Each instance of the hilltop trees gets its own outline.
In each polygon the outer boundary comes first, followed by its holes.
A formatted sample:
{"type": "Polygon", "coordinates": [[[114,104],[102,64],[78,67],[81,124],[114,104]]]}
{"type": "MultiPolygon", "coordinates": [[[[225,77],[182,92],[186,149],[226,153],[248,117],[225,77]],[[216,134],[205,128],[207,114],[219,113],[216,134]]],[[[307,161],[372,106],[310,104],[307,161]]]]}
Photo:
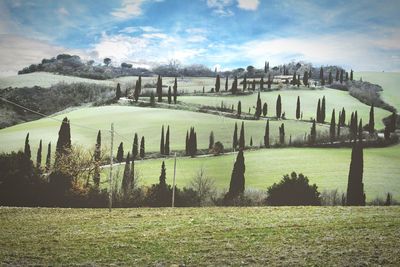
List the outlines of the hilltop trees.
{"type": "Polygon", "coordinates": [[[300,119],[300,114],[301,116],[300,111],[300,99],[299,95],[297,99],[296,110],[296,118],[297,120],[300,119]]]}
{"type": "Polygon", "coordinates": [[[265,148],[269,148],[270,146],[269,130],[269,121],[268,119],[266,125],[265,129],[264,140],[264,144],[265,148]]]}
{"type": "Polygon", "coordinates": [[[245,161],[242,148],[240,149],[236,158],[232,172],[231,177],[229,190],[225,196],[226,201],[227,200],[231,200],[239,196],[244,193],[245,187],[245,161]]]}
{"type": "Polygon", "coordinates": [[[365,206],[365,196],[363,182],[363,148],[361,142],[354,142],[351,155],[351,160],[348,179],[347,193],[346,200],[346,204],[349,206],[365,206]]]}
{"type": "Polygon", "coordinates": [[[156,92],[158,100],[156,101],[161,102],[162,102],[162,79],[160,75],[158,75],[157,83],[156,88],[156,92]]]}
{"type": "Polygon", "coordinates": [[[177,83],[177,78],[175,77],[173,88],[173,92],[174,104],[178,103],[177,102],[177,86],[178,88],[177,83]]]}
{"type": "Polygon", "coordinates": [[[339,81],[339,69],[336,69],[336,72],[335,81],[339,81]]]}
{"type": "Polygon", "coordinates": [[[217,92],[217,94],[220,90],[220,76],[218,73],[216,77],[215,88],[215,92],[217,92]]]}
{"type": "Polygon", "coordinates": [[[280,93],[277,98],[276,107],[276,116],[278,119],[281,118],[282,106],[281,102],[281,98],[280,93]]]}

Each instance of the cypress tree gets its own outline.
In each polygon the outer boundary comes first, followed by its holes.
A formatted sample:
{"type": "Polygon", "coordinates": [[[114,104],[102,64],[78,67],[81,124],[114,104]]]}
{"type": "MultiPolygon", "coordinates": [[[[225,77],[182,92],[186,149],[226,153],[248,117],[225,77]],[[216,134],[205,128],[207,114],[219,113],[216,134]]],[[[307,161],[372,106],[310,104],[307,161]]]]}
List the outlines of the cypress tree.
{"type": "Polygon", "coordinates": [[[310,78],[308,79],[312,79],[312,68],[310,68],[308,77],[310,78]]]}
{"type": "Polygon", "coordinates": [[[326,105],[325,96],[323,96],[321,108],[321,122],[323,123],[325,122],[326,114],[326,105]]]}
{"type": "Polygon", "coordinates": [[[334,83],[333,82],[332,72],[331,71],[329,72],[328,83],[330,84],[334,83]]]}
{"type": "Polygon", "coordinates": [[[374,133],[374,125],[375,127],[374,122],[374,106],[372,103],[369,115],[369,123],[368,125],[369,133],[372,134],[374,133]]]}
{"type": "Polygon", "coordinates": [[[139,88],[139,81],[136,81],[135,85],[134,96],[135,102],[138,102],[140,89],[139,88]]]}
{"type": "Polygon", "coordinates": [[[351,160],[348,179],[347,194],[346,201],[348,206],[365,206],[365,197],[363,181],[363,148],[361,142],[354,142],[351,155],[351,160]]]}
{"type": "Polygon", "coordinates": [[[342,117],[341,122],[341,126],[345,126],[346,120],[346,113],[344,107],[342,109],[341,115],[342,117]]]}
{"type": "MultiPolygon", "coordinates": [[[[340,130],[341,124],[338,122],[340,121],[338,121],[337,126],[337,136],[339,139],[340,135],[340,130]]],[[[341,115],[339,115],[339,119],[337,119],[340,120],[341,115]]]]}
{"type": "Polygon", "coordinates": [[[123,142],[121,142],[118,148],[117,154],[116,158],[118,162],[122,162],[123,160],[124,151],[123,148],[123,142]]]}
{"type": "Polygon", "coordinates": [[[296,112],[296,119],[298,120],[300,117],[300,100],[299,95],[297,99],[296,112]]]}
{"type": "Polygon", "coordinates": [[[131,189],[134,189],[135,181],[135,166],[134,159],[132,156],[131,165],[131,170],[130,181],[131,189]]]}
{"type": "Polygon", "coordinates": [[[265,117],[267,116],[268,110],[268,106],[266,102],[263,104],[263,109],[262,110],[264,118],[265,117]]]}
{"type": "Polygon", "coordinates": [[[333,109],[332,112],[330,127],[330,140],[332,144],[335,139],[336,128],[335,125],[336,124],[335,119],[335,109],[333,109]]]}
{"type": "Polygon", "coordinates": [[[319,124],[321,121],[321,102],[319,98],[318,100],[317,109],[316,120],[319,124]]]}
{"type": "Polygon", "coordinates": [[[42,155],[42,141],[40,138],[39,146],[37,151],[36,166],[39,169],[41,167],[42,155]]]}
{"type": "Polygon", "coordinates": [[[362,141],[363,133],[362,119],[360,119],[358,129],[358,140],[361,141],[362,141]]]}
{"type": "Polygon", "coordinates": [[[339,81],[339,69],[336,69],[336,73],[335,80],[338,81],[339,81]]]}
{"type": "Polygon", "coordinates": [[[47,173],[50,169],[51,163],[51,142],[49,142],[48,147],[46,159],[46,171],[47,173]]]}
{"type": "Polygon", "coordinates": [[[357,111],[355,111],[354,116],[354,138],[356,138],[358,131],[358,120],[357,111]]]}
{"type": "Polygon", "coordinates": [[[234,165],[231,176],[229,191],[228,192],[226,198],[231,199],[236,197],[244,193],[245,187],[245,179],[244,175],[245,171],[245,163],[244,158],[243,151],[244,150],[240,149],[235,162],[234,165]]]}
{"type": "Polygon", "coordinates": [[[345,72],[345,81],[347,82],[349,80],[349,76],[348,72],[345,72]]]}
{"type": "Polygon", "coordinates": [[[160,75],[158,75],[157,83],[156,87],[156,91],[158,99],[158,102],[162,102],[162,79],[160,75]]]}
{"type": "Polygon", "coordinates": [[[251,135],[250,142],[250,147],[253,147],[253,140],[251,135]]]}
{"type": "Polygon", "coordinates": [[[185,149],[185,150],[186,153],[184,154],[189,155],[189,134],[187,130],[186,136],[185,149]]]}
{"type": "Polygon", "coordinates": [[[256,84],[255,79],[253,79],[252,84],[252,91],[255,91],[256,84]]]}
{"type": "Polygon", "coordinates": [[[115,96],[116,100],[119,100],[121,96],[122,92],[121,94],[120,82],[119,84],[118,82],[116,92],[116,98],[115,96]]]}
{"type": "Polygon", "coordinates": [[[170,131],[169,126],[168,124],[167,128],[165,140],[165,144],[164,153],[165,155],[169,155],[170,153],[170,131]]]}
{"type": "Polygon", "coordinates": [[[160,154],[163,155],[164,155],[165,144],[164,141],[164,125],[162,125],[161,133],[160,148],[160,154]]]}
{"type": "Polygon", "coordinates": [[[263,77],[261,77],[260,82],[260,88],[259,86],[260,91],[263,91],[264,89],[264,81],[263,77]]]}
{"type": "Polygon", "coordinates": [[[124,171],[123,173],[123,177],[121,185],[123,194],[125,197],[129,193],[131,178],[130,153],[128,152],[125,163],[124,171]]]}
{"type": "Polygon", "coordinates": [[[65,117],[62,122],[58,135],[58,138],[56,146],[56,153],[55,164],[57,164],[58,158],[62,155],[66,155],[71,147],[71,142],[70,125],[69,121],[67,117],[65,117]]]}
{"type": "Polygon", "coordinates": [[[351,68],[350,76],[350,80],[353,81],[353,70],[351,68]]]}
{"type": "Polygon", "coordinates": [[[300,81],[300,75],[298,75],[297,80],[297,87],[299,87],[301,82],[300,81]]]}
{"type": "Polygon", "coordinates": [[[271,89],[272,80],[271,79],[271,74],[269,74],[268,77],[268,89],[271,89]]]}
{"type": "Polygon", "coordinates": [[[168,104],[171,104],[172,102],[172,97],[171,86],[169,86],[168,91],[168,104]]]}
{"type": "Polygon", "coordinates": [[[239,99],[237,107],[237,115],[240,119],[241,113],[241,102],[239,99]]]}
{"type": "Polygon", "coordinates": [[[138,92],[140,96],[142,85],[142,79],[141,75],[139,75],[138,79],[137,83],[138,81],[138,92]]]}
{"type": "Polygon", "coordinates": [[[165,163],[163,160],[161,168],[161,173],[159,179],[159,184],[161,188],[165,189],[167,188],[166,179],[166,172],[165,163]]]}
{"type": "Polygon", "coordinates": [[[132,159],[136,159],[139,151],[137,150],[139,149],[138,142],[138,137],[137,133],[135,133],[132,147],[132,159]]]}
{"type": "Polygon", "coordinates": [[[174,104],[178,103],[177,102],[177,77],[175,77],[173,88],[173,92],[174,104]]]}
{"type": "Polygon", "coordinates": [[[341,85],[343,82],[344,76],[343,78],[344,74],[344,70],[342,69],[340,73],[340,81],[341,85]]]}
{"type": "Polygon", "coordinates": [[[24,151],[25,156],[29,159],[31,159],[31,151],[29,141],[29,132],[26,136],[25,142],[24,151]]]}
{"type": "Polygon", "coordinates": [[[244,123],[242,120],[241,131],[240,129],[239,144],[239,149],[245,149],[245,143],[244,128],[244,123]]]}
{"type": "Polygon", "coordinates": [[[297,83],[297,76],[295,71],[293,74],[292,81],[292,85],[296,85],[297,83]]]}
{"type": "Polygon", "coordinates": [[[155,97],[154,92],[151,92],[150,97],[150,105],[153,106],[155,105],[155,97]]]}
{"type": "Polygon", "coordinates": [[[256,110],[255,115],[256,119],[259,119],[261,115],[262,111],[262,109],[261,105],[262,105],[260,96],[260,92],[258,92],[258,94],[256,106],[256,110]]]}
{"type": "Polygon", "coordinates": [[[145,156],[145,140],[144,135],[141,139],[140,148],[140,157],[143,159],[145,156]]]}
{"type": "Polygon", "coordinates": [[[245,73],[243,80],[243,91],[245,91],[247,87],[247,80],[246,75],[245,73]]]}
{"type": "Polygon", "coordinates": [[[283,122],[279,128],[279,134],[280,140],[280,144],[284,144],[285,142],[285,133],[284,124],[283,122]]]}
{"type": "Polygon", "coordinates": [[[220,89],[220,76],[218,73],[216,77],[215,88],[215,92],[217,92],[218,93],[220,89]]]}
{"type": "Polygon", "coordinates": [[[323,69],[321,66],[320,71],[320,80],[321,86],[324,86],[325,85],[325,81],[324,76],[323,69]]]}
{"type": "Polygon", "coordinates": [[[267,73],[269,70],[269,62],[265,62],[264,71],[264,73],[267,73]]]}
{"type": "Polygon", "coordinates": [[[303,82],[304,86],[308,86],[308,82],[309,78],[308,73],[309,72],[305,71],[303,77],[303,82]]]}
{"type": "Polygon", "coordinates": [[[281,97],[279,93],[276,104],[276,117],[279,119],[281,116],[282,106],[281,101],[281,97]]]}
{"type": "Polygon", "coordinates": [[[214,135],[213,131],[211,131],[209,137],[209,149],[211,150],[213,148],[214,144],[214,135]]]}
{"type": "Polygon", "coordinates": [[[95,168],[94,169],[93,181],[96,188],[100,187],[99,186],[100,178],[100,169],[101,151],[101,131],[99,130],[97,135],[95,148],[94,155],[95,168]]]}
{"type": "Polygon", "coordinates": [[[233,148],[235,151],[238,145],[238,135],[237,131],[238,131],[237,123],[235,122],[234,132],[233,137],[233,148]]]}
{"type": "Polygon", "coordinates": [[[314,118],[310,133],[310,144],[313,145],[316,143],[316,122],[314,118]]]}
{"type": "Polygon", "coordinates": [[[269,120],[267,120],[266,126],[265,128],[264,141],[264,145],[267,149],[268,148],[270,147],[269,134],[269,120]]]}
{"type": "Polygon", "coordinates": [[[228,91],[228,76],[226,77],[225,86],[225,91],[228,91]]]}
{"type": "Polygon", "coordinates": [[[237,89],[238,84],[237,77],[236,75],[234,78],[234,80],[232,84],[232,90],[231,88],[232,94],[236,94],[237,92],[238,87],[237,89]]]}

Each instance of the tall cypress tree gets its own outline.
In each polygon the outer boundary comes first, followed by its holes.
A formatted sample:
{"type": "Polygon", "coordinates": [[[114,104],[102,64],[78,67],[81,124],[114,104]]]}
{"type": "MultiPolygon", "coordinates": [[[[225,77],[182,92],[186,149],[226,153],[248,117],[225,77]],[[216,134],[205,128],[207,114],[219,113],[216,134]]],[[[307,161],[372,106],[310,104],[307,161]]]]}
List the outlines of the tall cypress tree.
{"type": "Polygon", "coordinates": [[[169,155],[170,153],[170,129],[168,124],[167,128],[165,140],[165,144],[164,153],[165,155],[169,155]]]}
{"type": "Polygon", "coordinates": [[[247,80],[246,75],[245,73],[243,80],[243,91],[245,91],[247,87],[247,80]]]}
{"type": "Polygon", "coordinates": [[[285,142],[285,133],[284,124],[283,122],[279,128],[279,136],[280,144],[284,144],[285,142]]]}
{"type": "Polygon", "coordinates": [[[323,123],[325,122],[326,114],[326,102],[325,97],[324,95],[322,99],[321,110],[321,122],[323,123]]]}
{"type": "Polygon", "coordinates": [[[365,197],[363,181],[363,148],[361,142],[354,142],[351,155],[351,160],[348,179],[347,194],[346,201],[348,206],[365,206],[365,197]]]}
{"type": "Polygon", "coordinates": [[[344,107],[342,108],[341,117],[341,126],[345,126],[346,120],[346,113],[344,107]]]}
{"type": "Polygon", "coordinates": [[[238,145],[238,129],[236,121],[235,124],[233,136],[233,149],[236,150],[238,145]]]}
{"type": "Polygon", "coordinates": [[[347,82],[349,79],[349,73],[347,72],[345,72],[345,81],[347,82]]]}
{"type": "Polygon", "coordinates": [[[137,80],[135,84],[134,94],[134,98],[135,102],[138,102],[139,97],[139,93],[138,82],[137,80]]]}
{"type": "Polygon", "coordinates": [[[228,76],[226,76],[225,87],[225,91],[228,91],[228,76]]]}
{"type": "Polygon", "coordinates": [[[116,98],[115,96],[116,100],[119,100],[122,94],[121,92],[120,83],[117,84],[116,94],[116,98]]]}
{"type": "Polygon", "coordinates": [[[164,125],[162,125],[161,133],[160,146],[160,154],[163,155],[164,155],[165,144],[164,143],[164,125]]]}
{"type": "Polygon", "coordinates": [[[240,119],[241,113],[241,102],[239,99],[237,107],[237,115],[240,119]]]}
{"type": "Polygon", "coordinates": [[[236,77],[235,75],[234,80],[232,84],[232,89],[231,87],[232,94],[236,94],[238,89],[238,84],[237,75],[236,77]]]}
{"type": "Polygon", "coordinates": [[[350,76],[350,80],[353,81],[353,70],[351,68],[350,76]]]}
{"type": "Polygon", "coordinates": [[[297,99],[296,110],[296,117],[297,121],[299,119],[301,114],[299,113],[301,113],[300,110],[300,98],[299,95],[297,99]]]}
{"type": "Polygon", "coordinates": [[[344,76],[344,72],[343,68],[340,72],[340,83],[343,83],[344,76]]]}
{"type": "Polygon", "coordinates": [[[117,154],[116,158],[118,162],[122,162],[123,161],[124,151],[123,146],[123,142],[121,142],[118,148],[117,154]]]}
{"type": "Polygon", "coordinates": [[[226,196],[226,198],[231,199],[236,197],[244,193],[245,187],[245,175],[244,177],[245,169],[245,163],[244,158],[243,151],[244,150],[240,149],[235,162],[234,165],[231,176],[230,185],[229,190],[226,196]]]}
{"type": "Polygon", "coordinates": [[[177,77],[175,77],[173,88],[173,92],[174,104],[178,103],[177,102],[177,86],[178,88],[177,83],[177,77]]]}
{"type": "Polygon", "coordinates": [[[295,71],[293,74],[292,81],[292,85],[296,85],[297,83],[297,76],[295,71]]]}
{"type": "Polygon", "coordinates": [[[29,141],[29,133],[27,133],[25,141],[24,152],[25,156],[29,159],[31,159],[31,151],[29,141]]]}
{"type": "Polygon", "coordinates": [[[359,122],[358,129],[358,139],[361,143],[363,136],[363,130],[362,121],[362,117],[359,122]]]}
{"type": "Polygon", "coordinates": [[[37,151],[36,166],[39,169],[41,167],[42,155],[42,141],[40,138],[39,146],[37,151]]]}
{"type": "Polygon", "coordinates": [[[332,72],[330,70],[328,80],[328,84],[332,84],[333,82],[332,72]]]}
{"type": "Polygon", "coordinates": [[[188,155],[189,155],[189,133],[188,130],[186,134],[185,149],[185,154],[188,155]]]}
{"type": "Polygon", "coordinates": [[[261,105],[262,105],[260,96],[260,92],[258,92],[258,95],[256,105],[256,110],[255,115],[256,119],[259,119],[261,115],[262,109],[261,105]]]}
{"type": "Polygon", "coordinates": [[[265,128],[264,141],[264,145],[267,149],[268,148],[270,147],[269,134],[269,120],[267,120],[266,126],[265,128]]]}
{"type": "Polygon", "coordinates": [[[309,72],[305,71],[303,77],[303,82],[304,86],[308,86],[308,85],[309,81],[308,83],[309,77],[308,73],[309,72]]]}
{"type": "Polygon", "coordinates": [[[239,144],[239,149],[245,149],[245,138],[244,127],[244,123],[242,120],[241,131],[240,129],[239,144]]]}
{"type": "Polygon", "coordinates": [[[144,135],[141,139],[140,148],[140,157],[143,159],[145,156],[145,140],[144,135]]]}
{"type": "Polygon", "coordinates": [[[330,127],[330,140],[332,144],[335,139],[336,128],[335,125],[336,127],[335,123],[336,125],[335,118],[335,109],[333,109],[332,112],[330,127]]]}
{"type": "Polygon", "coordinates": [[[339,122],[341,117],[341,115],[339,115],[339,117],[337,125],[337,136],[339,139],[340,135],[340,131],[341,123],[339,122]]]}
{"type": "Polygon", "coordinates": [[[316,143],[316,122],[314,118],[310,133],[310,144],[313,145],[316,143]]]}
{"type": "Polygon", "coordinates": [[[50,169],[51,165],[51,142],[49,142],[48,147],[46,159],[46,171],[47,173],[50,169]]]}
{"type": "Polygon", "coordinates": [[[271,79],[271,74],[269,74],[268,77],[268,89],[271,89],[272,80],[271,79]]]}
{"type": "Polygon", "coordinates": [[[139,151],[138,152],[139,148],[138,141],[138,137],[137,133],[135,133],[132,147],[132,159],[136,159],[139,151]]]}
{"type": "Polygon", "coordinates": [[[317,109],[316,120],[319,124],[321,121],[321,102],[319,98],[318,100],[317,109]]]}
{"type": "Polygon", "coordinates": [[[267,116],[268,110],[268,106],[266,102],[263,104],[263,109],[262,110],[264,118],[265,117],[267,116]]]}
{"type": "Polygon", "coordinates": [[[168,91],[168,104],[171,104],[172,102],[172,97],[171,86],[169,86],[168,91]]]}
{"type": "Polygon", "coordinates": [[[276,117],[279,119],[281,116],[282,106],[281,102],[281,98],[280,93],[277,98],[276,107],[276,117]]]}
{"type": "Polygon", "coordinates": [[[220,90],[220,76],[218,73],[216,77],[215,88],[215,92],[219,92],[220,90]]]}
{"type": "Polygon", "coordinates": [[[121,184],[123,195],[126,197],[128,194],[131,187],[130,182],[131,182],[131,178],[130,153],[128,152],[125,163],[124,171],[123,174],[123,178],[121,184]]]}
{"type": "Polygon", "coordinates": [[[323,69],[321,66],[320,71],[320,82],[323,87],[325,84],[325,82],[323,69]]]}
{"type": "Polygon", "coordinates": [[[260,91],[263,91],[264,89],[264,81],[263,77],[261,77],[260,82],[260,88],[259,86],[260,91]]]}
{"type": "Polygon", "coordinates": [[[369,133],[372,134],[374,133],[374,125],[375,127],[374,120],[374,106],[372,103],[369,115],[369,123],[368,125],[369,133]]]}
{"type": "Polygon", "coordinates": [[[71,147],[71,138],[70,127],[70,123],[67,117],[65,117],[62,122],[58,135],[58,138],[56,146],[56,151],[55,164],[57,165],[58,158],[63,155],[67,154],[69,150],[71,147]]]}
{"type": "Polygon", "coordinates": [[[156,87],[156,91],[158,99],[158,102],[162,102],[162,79],[160,75],[158,75],[157,83],[156,87]]]}
{"type": "Polygon", "coordinates": [[[255,91],[256,85],[255,79],[253,79],[252,84],[252,91],[255,91]]]}
{"type": "Polygon", "coordinates": [[[301,81],[300,80],[300,76],[299,74],[296,81],[297,83],[297,87],[300,87],[301,81]]]}
{"type": "Polygon", "coordinates": [[[209,147],[207,147],[211,150],[213,148],[214,144],[214,135],[213,131],[211,131],[209,137],[209,147]]]}
{"type": "Polygon", "coordinates": [[[99,130],[97,135],[95,148],[94,155],[95,169],[94,167],[93,181],[96,188],[100,187],[99,186],[100,180],[100,169],[101,151],[101,131],[99,130]]]}
{"type": "Polygon", "coordinates": [[[336,69],[336,73],[335,80],[338,81],[339,81],[339,69],[336,69]]]}
{"type": "Polygon", "coordinates": [[[167,188],[166,179],[166,172],[165,163],[163,160],[161,168],[161,173],[159,179],[159,185],[161,188],[165,188],[165,189],[167,188]]]}

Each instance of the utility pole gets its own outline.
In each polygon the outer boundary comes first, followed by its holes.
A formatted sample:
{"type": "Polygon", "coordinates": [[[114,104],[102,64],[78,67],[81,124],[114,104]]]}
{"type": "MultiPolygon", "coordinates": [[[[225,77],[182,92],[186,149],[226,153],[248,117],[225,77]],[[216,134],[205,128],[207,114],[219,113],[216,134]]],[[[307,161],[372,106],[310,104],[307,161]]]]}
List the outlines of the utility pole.
{"type": "Polygon", "coordinates": [[[109,183],[109,212],[111,212],[112,204],[112,176],[113,158],[113,148],[114,130],[114,125],[115,124],[111,123],[111,142],[110,159],[110,166],[109,183]]]}
{"type": "Polygon", "coordinates": [[[175,187],[176,171],[176,153],[175,151],[174,158],[174,170],[173,181],[172,196],[172,208],[174,208],[175,202],[175,187]]]}

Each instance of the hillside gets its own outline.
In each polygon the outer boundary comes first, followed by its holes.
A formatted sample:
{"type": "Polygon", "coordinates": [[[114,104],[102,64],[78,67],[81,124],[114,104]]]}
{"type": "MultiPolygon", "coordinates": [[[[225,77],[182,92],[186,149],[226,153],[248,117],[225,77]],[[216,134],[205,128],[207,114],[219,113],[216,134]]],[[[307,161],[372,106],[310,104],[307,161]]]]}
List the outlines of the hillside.
{"type": "Polygon", "coordinates": [[[109,265],[142,266],[164,265],[209,266],[239,265],[298,266],[310,265],[341,266],[380,265],[395,266],[400,264],[399,243],[400,207],[380,207],[344,208],[340,207],[222,208],[143,209],[114,209],[111,214],[105,209],[60,209],[0,208],[0,220],[2,227],[0,234],[0,265],[109,265]]]}

